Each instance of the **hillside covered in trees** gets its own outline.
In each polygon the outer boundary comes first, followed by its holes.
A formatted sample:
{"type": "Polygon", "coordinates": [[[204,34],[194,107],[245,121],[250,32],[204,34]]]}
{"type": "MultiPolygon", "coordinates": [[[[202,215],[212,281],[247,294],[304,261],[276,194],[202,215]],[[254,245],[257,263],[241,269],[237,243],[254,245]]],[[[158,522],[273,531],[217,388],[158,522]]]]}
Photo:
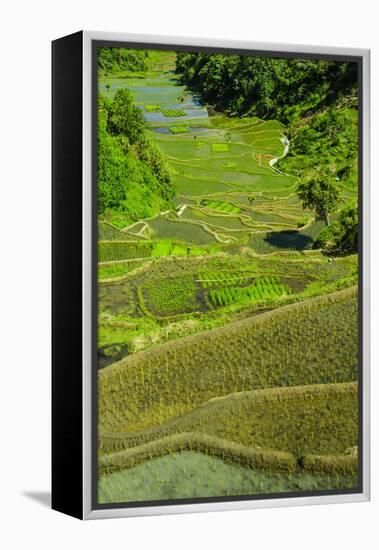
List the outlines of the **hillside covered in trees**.
{"type": "Polygon", "coordinates": [[[143,72],[148,70],[151,66],[153,55],[152,53],[146,50],[138,50],[118,48],[100,48],[98,51],[98,64],[99,74],[113,74],[125,71],[136,72],[143,72]]]}
{"type": "Polygon", "coordinates": [[[254,115],[264,119],[275,119],[287,125],[291,122],[334,102],[339,96],[356,95],[357,77],[357,64],[325,61],[249,56],[225,55],[187,52],[177,54],[176,71],[187,85],[198,92],[206,103],[212,104],[215,108],[232,115],[254,115]]]}
{"type": "Polygon", "coordinates": [[[170,206],[173,193],[169,170],[158,148],[145,134],[145,122],[141,110],[134,106],[132,94],[126,89],[117,90],[113,102],[100,95],[99,100],[98,133],[98,214],[110,217],[113,224],[118,225],[118,220],[122,220],[122,224],[131,223],[145,217],[152,216],[170,206]]]}

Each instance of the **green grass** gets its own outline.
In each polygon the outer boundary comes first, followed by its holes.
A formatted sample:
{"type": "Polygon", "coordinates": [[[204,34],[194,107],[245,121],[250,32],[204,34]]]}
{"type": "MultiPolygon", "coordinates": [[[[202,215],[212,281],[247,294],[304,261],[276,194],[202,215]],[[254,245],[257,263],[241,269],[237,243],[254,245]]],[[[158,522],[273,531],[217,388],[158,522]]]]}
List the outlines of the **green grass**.
{"type": "Polygon", "coordinates": [[[101,372],[99,378],[99,419],[101,427],[108,430],[134,431],[160,424],[177,415],[182,414],[212,398],[229,393],[278,386],[346,382],[356,380],[357,374],[358,333],[356,329],[357,309],[357,289],[350,289],[284,307],[262,315],[231,323],[224,327],[167,343],[138,355],[131,356],[101,372]]]}

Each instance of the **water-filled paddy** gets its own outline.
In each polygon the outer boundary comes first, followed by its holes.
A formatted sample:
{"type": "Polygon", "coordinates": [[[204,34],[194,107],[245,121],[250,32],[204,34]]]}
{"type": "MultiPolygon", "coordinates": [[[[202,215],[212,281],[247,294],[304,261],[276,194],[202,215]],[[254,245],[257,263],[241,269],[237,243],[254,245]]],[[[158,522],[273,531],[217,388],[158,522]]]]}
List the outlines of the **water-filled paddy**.
{"type": "Polygon", "coordinates": [[[199,225],[188,223],[184,221],[171,221],[163,216],[159,216],[149,221],[149,225],[153,231],[156,238],[164,239],[166,238],[175,239],[195,244],[210,244],[216,242],[212,234],[204,230],[204,228],[199,225]]]}
{"type": "Polygon", "coordinates": [[[121,472],[116,472],[102,476],[99,480],[99,502],[114,503],[153,500],[224,496],[317,490],[354,486],[356,482],[355,476],[341,475],[316,475],[308,473],[279,473],[254,470],[235,464],[228,463],[218,458],[192,451],[183,452],[152,459],[142,464],[121,472]]]}

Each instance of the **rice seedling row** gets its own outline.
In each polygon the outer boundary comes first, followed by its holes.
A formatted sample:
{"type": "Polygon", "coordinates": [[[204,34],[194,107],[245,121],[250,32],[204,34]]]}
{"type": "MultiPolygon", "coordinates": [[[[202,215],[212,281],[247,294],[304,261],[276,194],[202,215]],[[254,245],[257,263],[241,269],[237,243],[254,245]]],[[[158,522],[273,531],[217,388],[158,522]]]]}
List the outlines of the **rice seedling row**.
{"type": "Polygon", "coordinates": [[[99,378],[99,424],[105,429],[132,431],[163,423],[174,416],[184,413],[212,398],[234,392],[268,387],[354,381],[357,376],[358,331],[352,330],[352,321],[357,315],[356,289],[349,289],[277,309],[259,316],[228,324],[225,328],[214,329],[201,334],[168,342],[155,349],[131,356],[101,371],[99,378]]]}

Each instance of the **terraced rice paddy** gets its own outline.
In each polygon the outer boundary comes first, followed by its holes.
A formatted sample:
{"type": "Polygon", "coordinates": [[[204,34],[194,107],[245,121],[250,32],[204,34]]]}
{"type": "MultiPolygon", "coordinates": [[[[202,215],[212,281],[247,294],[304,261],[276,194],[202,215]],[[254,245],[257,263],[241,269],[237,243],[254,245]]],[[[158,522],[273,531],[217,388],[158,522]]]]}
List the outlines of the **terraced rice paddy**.
{"type": "MultiPolygon", "coordinates": [[[[134,93],[137,104],[142,106],[147,120],[151,127],[151,136],[165,155],[172,169],[178,196],[183,198],[183,205],[188,197],[194,199],[199,212],[205,209],[202,228],[193,228],[194,221],[187,212],[182,218],[183,225],[179,227],[158,219],[145,222],[151,227],[155,239],[175,238],[201,245],[211,241],[210,235],[218,242],[225,243],[237,240],[254,247],[252,236],[258,234],[261,239],[263,233],[293,228],[295,232],[304,213],[298,201],[296,205],[291,201],[296,185],[296,178],[279,173],[269,165],[269,161],[283,153],[282,137],[284,129],[278,122],[255,119],[234,120],[223,117],[209,117],[207,110],[187,93],[185,103],[178,106],[177,99],[185,93],[185,89],[164,76],[153,80],[132,79],[111,81],[110,96],[124,84],[134,93]],[[220,230],[212,219],[206,218],[206,211],[213,208],[229,214],[230,218],[220,230]],[[237,236],[233,231],[239,221],[231,216],[241,212],[252,222],[239,227],[240,232],[237,236]],[[262,192],[271,194],[270,204],[246,199],[258,198],[262,192]],[[187,123],[171,124],[173,118],[181,119],[187,123]],[[217,197],[226,193],[231,194],[230,200],[217,197]],[[222,209],[222,203],[233,204],[230,208],[222,209]]],[[[293,248],[292,241],[283,239],[280,244],[281,249],[293,248]]],[[[164,219],[174,220],[173,216],[164,215],[164,219]]]]}
{"type": "Polygon", "coordinates": [[[351,320],[357,317],[356,290],[348,289],[337,293],[281,308],[256,317],[251,317],[227,326],[177,340],[129,357],[100,373],[100,386],[99,403],[100,425],[107,429],[116,428],[131,431],[153,425],[185,412],[214,397],[233,392],[278,386],[344,382],[355,380],[357,375],[357,332],[351,330],[351,320]],[[161,399],[168,407],[159,407],[161,399]],[[141,368],[145,382],[141,382],[141,368]],[[117,401],[109,406],[117,395],[117,401]],[[275,337],[275,346],[270,344],[275,337]],[[132,394],[134,403],[129,399],[132,394]]]}
{"type": "Polygon", "coordinates": [[[324,223],[314,221],[312,212],[303,210],[297,191],[298,178],[275,169],[275,159],[283,155],[286,129],[278,122],[249,117],[241,119],[212,114],[172,75],[172,65],[139,78],[109,78],[99,81],[100,90],[111,100],[118,88],[128,87],[147,120],[149,137],[158,146],[170,168],[176,194],[171,209],[132,224],[106,218],[99,220],[98,353],[100,370],[98,377],[99,503],[109,503],[330,490],[347,490],[357,486],[358,454],[358,326],[357,255],[333,258],[311,248],[324,223]]]}
{"type": "Polygon", "coordinates": [[[132,468],[102,476],[99,482],[99,503],[111,503],[169,499],[195,498],[225,496],[250,495],[266,493],[310,491],[354,486],[354,476],[335,474],[316,475],[309,473],[269,473],[260,469],[252,470],[234,463],[229,463],[222,459],[203,453],[192,451],[182,451],[147,461],[132,468]]]}

